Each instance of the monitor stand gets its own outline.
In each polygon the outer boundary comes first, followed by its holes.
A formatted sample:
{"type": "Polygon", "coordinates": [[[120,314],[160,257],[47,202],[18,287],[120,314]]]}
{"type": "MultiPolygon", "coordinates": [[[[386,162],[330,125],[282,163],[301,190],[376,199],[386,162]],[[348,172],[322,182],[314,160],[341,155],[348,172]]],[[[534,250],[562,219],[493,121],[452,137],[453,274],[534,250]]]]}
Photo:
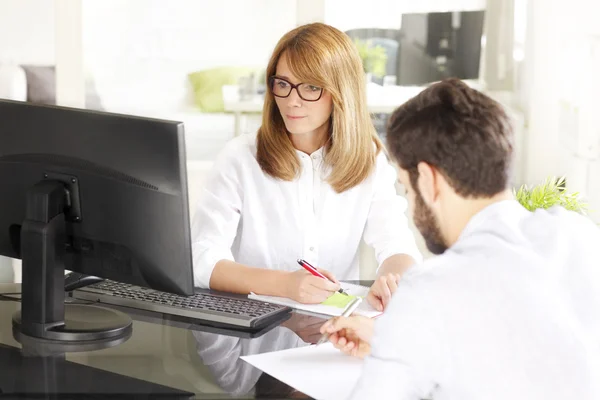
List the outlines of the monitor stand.
{"type": "MultiPolygon", "coordinates": [[[[132,322],[129,316],[116,310],[90,305],[65,304],[64,277],[65,270],[64,257],[66,250],[66,218],[76,223],[82,216],[74,216],[69,212],[71,205],[78,201],[73,194],[78,195],[64,178],[53,179],[46,179],[38,183],[28,192],[26,216],[21,230],[22,286],[21,310],[13,315],[13,327],[22,334],[34,338],[65,342],[91,342],[122,338],[130,335],[132,330],[132,322]]],[[[76,179],[68,177],[74,184],[76,179]]]]}

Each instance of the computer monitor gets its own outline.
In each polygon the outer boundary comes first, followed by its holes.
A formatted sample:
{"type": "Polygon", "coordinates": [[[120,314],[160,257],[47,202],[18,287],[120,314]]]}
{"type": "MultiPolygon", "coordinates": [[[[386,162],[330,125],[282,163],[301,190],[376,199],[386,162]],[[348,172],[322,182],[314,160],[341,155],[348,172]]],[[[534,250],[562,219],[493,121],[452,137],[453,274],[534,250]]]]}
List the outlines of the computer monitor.
{"type": "Polygon", "coordinates": [[[397,81],[399,85],[423,85],[449,77],[455,77],[461,79],[479,79],[481,51],[481,44],[485,13],[484,9],[474,11],[458,11],[423,13],[408,13],[402,15],[398,56],[398,74],[397,81]]]}
{"type": "Polygon", "coordinates": [[[1,100],[0,108],[0,255],[23,259],[21,314],[14,314],[13,323],[24,335],[58,341],[78,341],[111,339],[131,332],[131,320],[124,314],[106,308],[64,304],[64,270],[69,270],[182,295],[193,295],[193,279],[183,123],[178,122],[68,108],[1,100]],[[80,323],[84,316],[94,324],[80,323]]]}

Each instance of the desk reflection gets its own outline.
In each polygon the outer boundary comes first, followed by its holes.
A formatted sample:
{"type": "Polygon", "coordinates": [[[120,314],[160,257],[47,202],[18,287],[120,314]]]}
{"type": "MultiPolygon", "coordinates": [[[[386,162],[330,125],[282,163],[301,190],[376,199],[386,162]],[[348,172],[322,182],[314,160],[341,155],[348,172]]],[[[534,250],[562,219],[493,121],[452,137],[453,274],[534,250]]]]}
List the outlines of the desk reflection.
{"type": "Polygon", "coordinates": [[[297,392],[292,388],[266,374],[244,361],[239,357],[306,346],[317,342],[320,336],[319,328],[327,320],[320,317],[297,313],[293,313],[289,319],[258,338],[242,338],[198,331],[192,333],[196,341],[197,352],[202,361],[209,369],[215,382],[228,394],[236,396],[253,395],[258,398],[278,397],[299,398],[307,398],[304,394],[297,392]]]}

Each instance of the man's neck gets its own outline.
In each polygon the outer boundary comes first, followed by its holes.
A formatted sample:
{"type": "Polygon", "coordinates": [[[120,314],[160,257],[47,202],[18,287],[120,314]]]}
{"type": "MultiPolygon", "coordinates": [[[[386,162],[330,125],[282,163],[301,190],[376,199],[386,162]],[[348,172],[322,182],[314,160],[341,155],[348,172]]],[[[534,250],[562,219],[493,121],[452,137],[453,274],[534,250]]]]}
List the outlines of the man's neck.
{"type": "Polygon", "coordinates": [[[512,200],[514,197],[511,190],[508,189],[491,197],[487,198],[468,199],[462,198],[457,198],[456,204],[452,206],[453,210],[447,210],[448,219],[446,221],[446,238],[449,246],[452,246],[458,239],[469,222],[473,217],[484,209],[493,204],[506,200],[512,200]]]}

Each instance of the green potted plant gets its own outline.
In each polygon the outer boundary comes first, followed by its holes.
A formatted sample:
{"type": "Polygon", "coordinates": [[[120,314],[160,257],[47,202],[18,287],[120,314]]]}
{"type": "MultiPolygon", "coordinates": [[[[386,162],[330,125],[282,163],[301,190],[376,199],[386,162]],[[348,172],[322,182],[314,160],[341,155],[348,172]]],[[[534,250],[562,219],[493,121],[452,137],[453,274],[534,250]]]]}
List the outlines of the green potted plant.
{"type": "MultiPolygon", "coordinates": [[[[354,41],[362,60],[363,68],[368,77],[370,75],[381,77],[385,75],[386,70],[387,56],[386,51],[382,46],[378,45],[373,46],[372,42],[368,40],[355,39],[354,41]]],[[[370,82],[370,78],[366,79],[370,82]]]]}
{"type": "Polygon", "coordinates": [[[526,185],[521,186],[518,190],[513,189],[516,200],[527,209],[533,211],[539,208],[546,209],[556,205],[562,206],[566,209],[574,211],[585,215],[588,210],[588,204],[582,201],[578,192],[568,193],[565,188],[565,177],[556,178],[554,177],[548,177],[545,182],[530,188],[526,185]]]}

